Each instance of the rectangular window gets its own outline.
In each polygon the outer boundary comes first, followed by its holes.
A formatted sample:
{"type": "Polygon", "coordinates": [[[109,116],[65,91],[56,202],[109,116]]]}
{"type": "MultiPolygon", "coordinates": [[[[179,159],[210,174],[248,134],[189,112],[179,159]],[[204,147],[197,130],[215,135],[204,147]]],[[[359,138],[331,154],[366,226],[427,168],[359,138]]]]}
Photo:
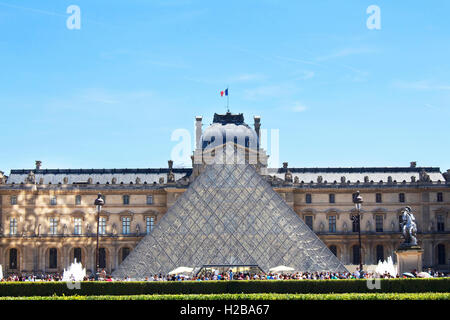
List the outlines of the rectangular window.
{"type": "Polygon", "coordinates": [[[443,193],[442,192],[438,192],[437,195],[437,202],[443,202],[443,193]]]}
{"type": "Polygon", "coordinates": [[[123,198],[123,204],[125,205],[129,205],[130,200],[129,195],[124,195],[123,198]]]}
{"type": "Polygon", "coordinates": [[[376,203],[382,203],[382,194],[380,193],[376,193],[376,203]]]}
{"type": "Polygon", "coordinates": [[[375,216],[376,232],[383,232],[383,216],[381,215],[377,215],[375,216]]]}
{"type": "Polygon", "coordinates": [[[51,196],[50,201],[50,205],[56,205],[57,204],[57,200],[56,196],[51,196]]]}
{"type": "Polygon", "coordinates": [[[74,221],[74,234],[77,235],[81,235],[82,233],[82,219],[80,218],[75,218],[74,221]]]}
{"type": "Polygon", "coordinates": [[[104,235],[106,234],[106,218],[104,217],[100,217],[99,220],[99,234],[104,235]]]}
{"type": "Polygon", "coordinates": [[[313,230],[313,216],[305,216],[305,222],[308,227],[312,230],[313,230]]]}
{"type": "Polygon", "coordinates": [[[437,231],[439,232],[443,232],[445,231],[444,216],[442,215],[437,215],[436,219],[437,223],[437,231]]]}
{"type": "Polygon", "coordinates": [[[11,196],[10,199],[10,204],[13,205],[17,205],[17,196],[13,195],[15,196],[11,196]]]}
{"type": "Polygon", "coordinates": [[[123,217],[122,220],[122,234],[126,235],[130,233],[130,226],[131,218],[129,217],[123,217]]]}
{"type": "Polygon", "coordinates": [[[56,235],[58,230],[58,220],[55,218],[50,218],[50,226],[49,233],[52,235],[56,235]]]}
{"type": "Polygon", "coordinates": [[[329,194],[329,203],[335,203],[335,194],[329,194]]]}
{"type": "Polygon", "coordinates": [[[10,218],[10,235],[16,235],[17,233],[17,219],[15,218],[10,218]]]}
{"type": "Polygon", "coordinates": [[[329,216],[329,232],[333,233],[336,232],[336,216],[329,216]]]}
{"type": "Polygon", "coordinates": [[[405,194],[404,193],[400,193],[399,196],[399,202],[400,202],[404,203],[405,201],[405,194]]]}
{"type": "Polygon", "coordinates": [[[153,230],[155,219],[154,217],[146,217],[146,233],[148,234],[153,230]]]}
{"type": "Polygon", "coordinates": [[[147,205],[152,205],[153,203],[153,196],[151,195],[147,195],[147,205]]]}
{"type": "Polygon", "coordinates": [[[309,204],[310,203],[312,203],[312,195],[310,194],[306,194],[305,197],[305,202],[309,204]]]}
{"type": "Polygon", "coordinates": [[[76,195],[75,200],[75,205],[81,205],[81,195],[76,195]]]}

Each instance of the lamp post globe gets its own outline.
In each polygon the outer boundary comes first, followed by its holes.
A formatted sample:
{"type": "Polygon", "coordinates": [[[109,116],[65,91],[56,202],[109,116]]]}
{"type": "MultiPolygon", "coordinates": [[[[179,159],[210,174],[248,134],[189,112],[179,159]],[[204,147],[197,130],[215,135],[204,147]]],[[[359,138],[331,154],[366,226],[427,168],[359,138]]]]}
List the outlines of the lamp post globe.
{"type": "Polygon", "coordinates": [[[102,194],[100,193],[98,193],[98,196],[94,203],[94,205],[98,207],[99,205],[100,207],[104,205],[104,201],[102,197],[102,194]]]}
{"type": "Polygon", "coordinates": [[[104,200],[102,197],[101,193],[98,193],[98,196],[94,203],[97,209],[97,223],[96,248],[95,267],[95,280],[98,280],[99,268],[99,220],[102,207],[104,204],[104,200]]]}

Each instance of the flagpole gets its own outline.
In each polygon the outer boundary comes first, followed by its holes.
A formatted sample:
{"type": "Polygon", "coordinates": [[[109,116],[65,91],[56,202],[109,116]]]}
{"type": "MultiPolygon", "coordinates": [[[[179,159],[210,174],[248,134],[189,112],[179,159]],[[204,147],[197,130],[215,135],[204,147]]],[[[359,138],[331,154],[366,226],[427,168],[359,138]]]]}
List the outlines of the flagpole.
{"type": "Polygon", "coordinates": [[[228,91],[229,87],[227,85],[227,112],[229,112],[229,89],[228,91]]]}

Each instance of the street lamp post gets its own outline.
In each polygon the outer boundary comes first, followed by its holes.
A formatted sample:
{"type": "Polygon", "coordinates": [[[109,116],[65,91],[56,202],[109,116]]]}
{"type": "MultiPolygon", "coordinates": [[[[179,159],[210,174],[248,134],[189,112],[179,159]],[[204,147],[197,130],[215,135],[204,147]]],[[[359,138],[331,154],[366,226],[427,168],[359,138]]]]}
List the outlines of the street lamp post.
{"type": "Polygon", "coordinates": [[[102,197],[101,193],[98,193],[98,197],[95,201],[94,204],[97,208],[97,234],[96,245],[95,274],[95,280],[98,280],[99,266],[99,222],[101,210],[103,205],[104,205],[104,201],[102,197]]]}
{"type": "Polygon", "coordinates": [[[359,191],[357,191],[357,192],[353,194],[353,202],[357,211],[357,215],[352,215],[352,219],[356,224],[358,228],[359,249],[359,262],[360,274],[362,275],[363,270],[362,259],[362,255],[361,234],[361,223],[360,225],[361,217],[361,208],[363,201],[362,196],[361,196],[359,191]]]}

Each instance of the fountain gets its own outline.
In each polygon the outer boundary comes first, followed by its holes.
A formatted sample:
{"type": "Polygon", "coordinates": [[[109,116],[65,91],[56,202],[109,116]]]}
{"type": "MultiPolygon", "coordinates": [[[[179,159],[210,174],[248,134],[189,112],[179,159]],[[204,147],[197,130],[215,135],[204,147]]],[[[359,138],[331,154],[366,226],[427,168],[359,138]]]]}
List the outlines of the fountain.
{"type": "Polygon", "coordinates": [[[82,266],[81,262],[77,262],[75,258],[73,263],[69,266],[68,270],[64,269],[62,282],[63,281],[70,282],[76,282],[83,281],[83,280],[86,275],[86,269],[82,267],[82,266]]]}
{"type": "Polygon", "coordinates": [[[0,282],[3,278],[3,274],[2,265],[0,265],[0,282]]]}
{"type": "Polygon", "coordinates": [[[387,260],[383,261],[380,260],[375,270],[375,272],[379,275],[384,275],[385,273],[389,273],[391,277],[396,277],[397,273],[396,267],[394,266],[391,255],[389,256],[387,260]]]}

